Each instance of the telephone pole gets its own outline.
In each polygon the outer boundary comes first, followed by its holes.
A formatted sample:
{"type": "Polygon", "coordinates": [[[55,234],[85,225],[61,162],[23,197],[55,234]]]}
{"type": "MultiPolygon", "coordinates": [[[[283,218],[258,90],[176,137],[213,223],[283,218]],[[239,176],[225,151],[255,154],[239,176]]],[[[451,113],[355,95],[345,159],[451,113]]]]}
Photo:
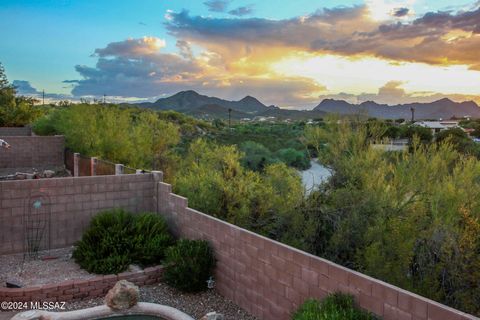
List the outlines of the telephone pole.
{"type": "Polygon", "coordinates": [[[45,105],[45,91],[43,88],[42,93],[42,105],[45,105]]]}

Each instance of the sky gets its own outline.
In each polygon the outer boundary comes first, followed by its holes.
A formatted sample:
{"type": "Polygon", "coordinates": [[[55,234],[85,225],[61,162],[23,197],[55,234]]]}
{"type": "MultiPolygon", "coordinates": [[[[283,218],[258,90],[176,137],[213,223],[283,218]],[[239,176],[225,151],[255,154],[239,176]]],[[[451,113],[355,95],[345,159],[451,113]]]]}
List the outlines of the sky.
{"type": "Polygon", "coordinates": [[[312,108],[325,98],[342,99],[355,103],[371,100],[388,104],[434,101],[446,97],[456,101],[473,100],[480,104],[480,1],[414,0],[283,0],[269,1],[239,0],[100,0],[0,0],[0,62],[20,94],[39,96],[44,89],[49,100],[90,98],[107,96],[110,101],[151,101],[185,90],[195,90],[199,93],[231,100],[239,100],[248,94],[266,104],[290,108],[312,108]]]}

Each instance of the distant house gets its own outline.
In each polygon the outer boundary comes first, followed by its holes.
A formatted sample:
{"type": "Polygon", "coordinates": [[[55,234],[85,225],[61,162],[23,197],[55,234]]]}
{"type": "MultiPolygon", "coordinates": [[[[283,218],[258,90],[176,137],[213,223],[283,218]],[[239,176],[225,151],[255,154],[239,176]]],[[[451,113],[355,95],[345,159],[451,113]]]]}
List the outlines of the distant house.
{"type": "Polygon", "coordinates": [[[457,121],[447,120],[445,121],[418,121],[413,124],[415,125],[430,129],[432,132],[432,134],[435,134],[441,131],[454,128],[459,128],[459,122],[457,121]]]}
{"type": "Polygon", "coordinates": [[[388,139],[390,140],[386,140],[381,143],[372,143],[371,146],[372,148],[381,150],[386,151],[404,151],[408,150],[408,146],[409,140],[407,139],[388,139]]]}
{"type": "Polygon", "coordinates": [[[253,121],[264,122],[268,121],[270,122],[274,122],[276,119],[276,117],[272,116],[267,116],[269,117],[263,116],[255,116],[253,120],[253,121]]]}

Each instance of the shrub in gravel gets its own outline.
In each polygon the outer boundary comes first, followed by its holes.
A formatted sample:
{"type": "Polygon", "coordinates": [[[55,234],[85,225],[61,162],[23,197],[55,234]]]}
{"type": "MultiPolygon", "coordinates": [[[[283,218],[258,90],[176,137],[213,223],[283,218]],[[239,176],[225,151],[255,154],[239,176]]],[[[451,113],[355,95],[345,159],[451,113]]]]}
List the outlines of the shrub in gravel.
{"type": "Polygon", "coordinates": [[[307,300],[297,311],[293,316],[292,320],[369,320],[380,319],[372,314],[357,307],[355,304],[353,296],[341,293],[334,293],[329,295],[320,302],[320,301],[312,299],[307,300]]]}
{"type": "Polygon", "coordinates": [[[132,214],[122,209],[115,209],[99,213],[93,219],[74,250],[73,257],[82,268],[92,273],[103,274],[119,273],[125,271],[130,264],[138,264],[142,266],[157,264],[163,259],[166,248],[175,242],[169,232],[165,221],[160,215],[153,213],[132,214]]]}
{"type": "Polygon", "coordinates": [[[213,251],[206,240],[192,240],[182,239],[177,242],[175,246],[167,248],[164,263],[165,268],[163,276],[166,282],[172,286],[186,292],[197,292],[207,289],[207,281],[212,274],[216,263],[213,251]]]}

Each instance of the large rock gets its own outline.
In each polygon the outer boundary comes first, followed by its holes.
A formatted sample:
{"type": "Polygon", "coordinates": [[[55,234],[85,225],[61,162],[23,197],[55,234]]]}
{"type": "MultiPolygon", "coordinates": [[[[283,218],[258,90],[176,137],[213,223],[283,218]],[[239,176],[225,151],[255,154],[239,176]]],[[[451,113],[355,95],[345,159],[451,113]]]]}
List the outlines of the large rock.
{"type": "Polygon", "coordinates": [[[123,310],[128,309],[136,305],[139,299],[139,288],[132,283],[125,280],[119,280],[112,289],[110,289],[105,298],[105,302],[107,306],[114,310],[123,310]]]}
{"type": "Polygon", "coordinates": [[[209,312],[203,317],[199,320],[224,320],[224,315],[216,312],[209,312]]]}

